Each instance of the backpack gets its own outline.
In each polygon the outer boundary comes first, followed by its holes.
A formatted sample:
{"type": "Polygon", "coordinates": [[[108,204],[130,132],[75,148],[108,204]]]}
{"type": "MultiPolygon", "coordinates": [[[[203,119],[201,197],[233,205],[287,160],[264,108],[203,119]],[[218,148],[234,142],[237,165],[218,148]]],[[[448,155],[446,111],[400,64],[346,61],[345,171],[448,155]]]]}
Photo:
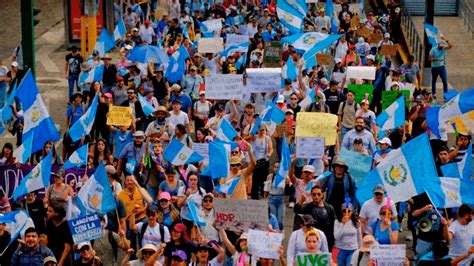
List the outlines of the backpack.
{"type": "MultiPolygon", "coordinates": [[[[113,250],[114,259],[117,260],[118,254],[118,245],[114,239],[113,236],[113,232],[111,230],[107,230],[108,232],[108,241],[111,245],[113,250]]],[[[91,246],[95,245],[94,244],[94,240],[91,240],[91,246]]]]}
{"type": "MultiPolygon", "coordinates": [[[[140,233],[138,237],[139,239],[139,245],[142,246],[142,242],[143,238],[145,232],[148,227],[148,222],[144,222],[140,231],[140,233]]],[[[160,239],[161,243],[165,243],[164,238],[164,225],[160,223],[158,223],[159,227],[160,239]]]]}
{"type": "MultiPolygon", "coordinates": [[[[342,110],[341,118],[343,118],[344,114],[344,109],[346,105],[346,102],[348,101],[344,101],[342,107],[341,111],[342,110]]],[[[358,104],[355,100],[354,103],[354,111],[356,114],[357,110],[357,104],[358,104]]]]}

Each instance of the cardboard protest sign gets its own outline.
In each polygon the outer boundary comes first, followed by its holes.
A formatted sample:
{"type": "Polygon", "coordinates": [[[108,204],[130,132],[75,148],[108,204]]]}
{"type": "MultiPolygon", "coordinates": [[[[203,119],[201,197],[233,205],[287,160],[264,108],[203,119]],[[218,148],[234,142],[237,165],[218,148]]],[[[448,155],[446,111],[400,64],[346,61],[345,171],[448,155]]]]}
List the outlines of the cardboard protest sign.
{"type": "Polygon", "coordinates": [[[297,137],[296,140],[296,154],[297,158],[314,159],[320,159],[324,156],[325,146],[324,142],[324,138],[301,137],[297,137]]]}
{"type": "Polygon", "coordinates": [[[350,27],[353,28],[358,27],[360,23],[360,18],[357,16],[353,16],[350,22],[350,27]]]}
{"type": "Polygon", "coordinates": [[[407,108],[409,108],[410,104],[410,91],[408,90],[400,90],[398,91],[383,91],[382,94],[382,110],[384,110],[394,102],[395,102],[397,98],[401,95],[404,95],[405,97],[405,103],[407,108]]]}
{"type": "Polygon", "coordinates": [[[373,85],[371,84],[351,84],[349,85],[348,86],[348,91],[353,91],[355,95],[354,96],[355,101],[360,104],[363,99],[365,99],[365,96],[367,92],[368,94],[368,98],[369,102],[372,102],[373,92],[373,85]]]}
{"type": "Polygon", "coordinates": [[[369,43],[373,44],[376,43],[380,42],[383,38],[383,34],[379,33],[375,33],[371,34],[371,35],[369,39],[369,43]]]}
{"type": "Polygon", "coordinates": [[[68,220],[69,228],[71,232],[74,243],[77,244],[81,242],[94,240],[103,236],[103,231],[98,214],[90,214],[92,215],[81,216],[75,219],[68,220]]]}
{"type": "Polygon", "coordinates": [[[372,157],[370,156],[364,155],[358,152],[347,150],[342,148],[338,155],[338,159],[343,160],[349,166],[349,172],[354,178],[357,185],[361,183],[370,170],[372,163],[372,157]]]}
{"type": "Polygon", "coordinates": [[[385,45],[381,46],[380,51],[379,53],[383,55],[389,56],[392,57],[397,55],[399,45],[397,44],[395,45],[385,45]]]}
{"type": "Polygon", "coordinates": [[[330,55],[321,53],[317,53],[319,54],[316,54],[316,58],[318,66],[319,65],[330,65],[333,61],[333,57],[330,55]]]}
{"type": "Polygon", "coordinates": [[[247,78],[247,89],[252,93],[264,93],[262,92],[269,93],[274,92],[279,90],[281,86],[281,68],[249,68],[246,70],[247,78]]]}
{"type": "Polygon", "coordinates": [[[299,112],[296,117],[296,137],[315,137],[324,138],[327,145],[335,145],[336,137],[337,136],[336,132],[337,128],[338,116],[333,114],[324,113],[306,112],[299,112]]]}
{"type": "Polygon", "coordinates": [[[223,228],[226,230],[241,232],[247,231],[250,229],[263,230],[267,230],[268,220],[268,201],[232,199],[222,199],[218,198],[214,200],[215,204],[214,207],[216,214],[216,224],[217,228],[223,228]]]}
{"type": "Polygon", "coordinates": [[[277,125],[275,131],[273,135],[274,138],[282,138],[284,135],[289,136],[291,129],[287,123],[283,123],[285,124],[277,125]]]}
{"type": "Polygon", "coordinates": [[[282,56],[282,45],[280,42],[276,41],[271,41],[273,42],[265,42],[264,47],[264,66],[267,67],[280,67],[280,63],[282,56]]]}
{"type": "Polygon", "coordinates": [[[372,245],[370,255],[370,259],[377,265],[404,265],[406,254],[406,244],[395,244],[385,245],[381,245],[372,245]]]}
{"type": "Polygon", "coordinates": [[[331,265],[331,254],[329,253],[312,254],[308,253],[298,253],[296,257],[296,262],[298,266],[309,266],[307,265],[316,266],[326,266],[331,265]]]}
{"type": "Polygon", "coordinates": [[[243,85],[243,75],[239,74],[218,74],[214,75],[210,75],[206,76],[205,90],[207,99],[218,99],[225,100],[238,99],[242,99],[243,85]]]}
{"type": "Polygon", "coordinates": [[[201,53],[217,53],[224,50],[223,39],[221,38],[201,38],[198,42],[198,52],[201,53]]]}
{"type": "Polygon", "coordinates": [[[133,110],[129,107],[115,106],[111,106],[109,107],[109,111],[107,114],[107,125],[120,126],[126,126],[126,127],[130,126],[130,125],[132,121],[131,115],[133,110]]]}
{"type": "Polygon", "coordinates": [[[249,41],[248,35],[229,34],[227,34],[225,48],[226,49],[233,45],[238,45],[249,41]]]}
{"type": "Polygon", "coordinates": [[[357,35],[362,37],[366,39],[370,38],[373,32],[373,30],[365,27],[363,27],[357,30],[357,35]]]}
{"type": "Polygon", "coordinates": [[[265,231],[255,230],[250,229],[248,232],[248,246],[250,254],[256,257],[262,258],[279,259],[279,250],[282,242],[283,236],[281,233],[274,233],[265,231]]]}
{"type": "Polygon", "coordinates": [[[376,67],[364,66],[348,66],[347,69],[346,76],[348,79],[352,78],[356,79],[360,79],[375,80],[376,67]]]}

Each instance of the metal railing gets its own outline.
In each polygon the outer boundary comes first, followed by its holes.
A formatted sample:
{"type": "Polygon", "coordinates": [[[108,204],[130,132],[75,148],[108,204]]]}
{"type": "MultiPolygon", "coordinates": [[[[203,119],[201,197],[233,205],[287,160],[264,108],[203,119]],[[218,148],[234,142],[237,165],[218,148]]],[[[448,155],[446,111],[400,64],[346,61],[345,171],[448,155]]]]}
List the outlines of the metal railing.
{"type": "Polygon", "coordinates": [[[459,0],[458,3],[459,4],[458,9],[459,16],[463,18],[464,22],[464,23],[467,27],[470,33],[472,38],[474,37],[473,32],[474,34],[474,10],[473,8],[474,4],[472,0],[459,0]]]}
{"type": "Polygon", "coordinates": [[[402,29],[405,33],[407,45],[409,46],[410,52],[414,55],[417,62],[421,64],[423,61],[424,54],[423,49],[423,36],[418,33],[414,23],[408,11],[402,8],[401,25],[402,29]]]}

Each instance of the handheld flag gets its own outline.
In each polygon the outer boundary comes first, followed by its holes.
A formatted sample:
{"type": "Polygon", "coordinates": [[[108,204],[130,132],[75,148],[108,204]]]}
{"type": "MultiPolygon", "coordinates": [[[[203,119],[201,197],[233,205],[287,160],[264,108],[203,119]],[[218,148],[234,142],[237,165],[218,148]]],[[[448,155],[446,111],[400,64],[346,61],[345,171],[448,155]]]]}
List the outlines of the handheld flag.
{"type": "Polygon", "coordinates": [[[328,47],[334,42],[335,42],[340,39],[343,35],[344,34],[333,34],[331,35],[330,35],[326,38],[318,42],[308,51],[304,54],[303,55],[303,60],[306,61],[311,60],[312,57],[315,57],[316,53],[328,47]]]}
{"type": "Polygon", "coordinates": [[[53,121],[49,115],[35,82],[31,71],[30,69],[19,86],[16,96],[22,103],[24,111],[24,125],[22,139],[27,140],[31,134],[34,134],[32,148],[31,152],[33,153],[42,149],[45,143],[50,140],[55,141],[59,140],[60,136],[58,130],[57,130],[53,121]]]}
{"type": "Polygon", "coordinates": [[[100,56],[102,57],[106,53],[115,47],[115,44],[114,37],[110,35],[106,28],[103,28],[96,43],[94,47],[94,50],[98,51],[100,56]]]}
{"type": "Polygon", "coordinates": [[[209,143],[209,158],[213,158],[209,162],[210,176],[214,179],[225,177],[229,175],[230,171],[229,167],[230,155],[231,145],[224,143],[226,142],[220,142],[214,141],[209,143]]]}
{"type": "Polygon", "coordinates": [[[17,82],[15,82],[14,86],[7,99],[4,105],[1,109],[1,113],[2,125],[0,125],[1,126],[3,127],[5,123],[9,122],[13,117],[13,112],[11,107],[9,106],[13,104],[17,91],[17,82]]]}
{"type": "Polygon", "coordinates": [[[470,179],[472,178],[472,144],[469,144],[466,153],[460,162],[456,162],[450,163],[443,165],[440,167],[443,174],[443,176],[450,177],[457,177],[461,178],[470,179]]]}
{"type": "MultiPolygon", "coordinates": [[[[0,223],[5,223],[9,229],[10,235],[10,240],[7,247],[10,245],[20,237],[24,239],[25,230],[31,227],[36,228],[32,220],[26,211],[21,210],[19,211],[13,211],[2,214],[0,214],[0,223]]],[[[0,252],[0,256],[2,256],[6,249],[0,252]]]]}
{"type": "Polygon", "coordinates": [[[143,96],[139,93],[137,94],[138,98],[144,112],[145,116],[148,116],[152,114],[156,111],[155,109],[149,101],[143,96]]]}
{"type": "Polygon", "coordinates": [[[236,44],[229,47],[223,51],[219,53],[222,56],[229,57],[227,56],[233,55],[238,52],[241,53],[247,53],[250,43],[248,42],[243,42],[245,43],[236,44]]]}
{"type": "Polygon", "coordinates": [[[182,79],[186,69],[185,62],[186,59],[189,58],[189,54],[184,46],[181,45],[178,50],[175,51],[169,58],[169,62],[168,66],[166,70],[165,76],[169,81],[171,83],[175,83],[181,80],[182,79]]]}
{"type": "Polygon", "coordinates": [[[220,194],[226,194],[227,196],[231,196],[233,193],[239,182],[241,178],[240,176],[233,178],[220,185],[215,187],[215,191],[220,194]]]}
{"type": "Polygon", "coordinates": [[[168,161],[177,166],[196,162],[200,161],[204,159],[201,155],[194,151],[178,140],[175,139],[170,142],[168,146],[163,153],[163,157],[168,161]]]}
{"type": "Polygon", "coordinates": [[[82,166],[87,164],[88,146],[88,144],[82,146],[77,149],[69,156],[68,160],[64,163],[62,167],[66,170],[68,169],[75,168],[73,167],[79,168],[82,166]]]}
{"type": "Polygon", "coordinates": [[[315,179],[310,181],[306,187],[305,191],[310,191],[312,187],[316,184],[319,184],[323,182],[329,177],[333,174],[332,173],[331,171],[325,171],[325,172],[315,179]]]}
{"type": "Polygon", "coordinates": [[[206,226],[207,223],[198,215],[198,209],[196,205],[193,200],[188,200],[187,203],[190,215],[193,222],[199,226],[206,226]]]}
{"type": "Polygon", "coordinates": [[[103,78],[104,69],[104,65],[102,64],[92,69],[88,72],[84,72],[81,76],[79,80],[79,84],[97,82],[101,82],[103,78]]]}
{"type": "Polygon", "coordinates": [[[394,129],[404,125],[405,121],[405,97],[401,96],[381,113],[377,116],[376,121],[377,126],[380,128],[380,132],[384,132],[388,130],[394,129]]]}
{"type": "Polygon", "coordinates": [[[219,124],[216,134],[216,137],[223,141],[233,141],[235,137],[239,136],[238,135],[238,134],[226,118],[222,118],[220,123],[219,124]]]}
{"type": "Polygon", "coordinates": [[[311,89],[311,91],[305,97],[298,105],[304,110],[308,106],[315,102],[316,91],[315,89],[311,89]]]}
{"type": "Polygon", "coordinates": [[[137,162],[136,160],[130,159],[131,160],[127,160],[126,167],[127,172],[131,174],[133,174],[134,173],[137,162]]]}
{"type": "Polygon", "coordinates": [[[329,36],[328,34],[317,32],[307,32],[305,33],[300,33],[285,37],[280,40],[281,43],[287,43],[292,45],[298,52],[303,53],[309,51],[316,43],[325,39],[329,36]]]}
{"type": "Polygon", "coordinates": [[[283,122],[285,118],[285,112],[277,107],[272,103],[270,104],[271,108],[268,112],[264,115],[262,113],[263,117],[262,119],[264,122],[268,122],[267,125],[269,129],[268,131],[269,131],[270,136],[273,135],[274,131],[276,130],[276,126],[283,122]]]}
{"type": "Polygon", "coordinates": [[[69,134],[71,138],[74,142],[80,139],[80,138],[89,134],[92,128],[94,123],[98,105],[98,94],[96,94],[91,104],[84,115],[83,115],[71,126],[69,130],[69,134]]]}
{"type": "Polygon", "coordinates": [[[95,213],[106,213],[116,209],[116,205],[115,198],[110,187],[110,184],[106,173],[105,168],[101,161],[96,169],[95,173],[91,176],[89,178],[78,193],[76,199],[76,203],[81,212],[82,215],[90,214],[95,213]]]}
{"type": "Polygon", "coordinates": [[[26,164],[25,163],[29,160],[27,159],[31,156],[33,143],[33,138],[34,134],[32,134],[27,138],[29,139],[24,139],[22,144],[14,151],[13,156],[15,159],[16,157],[16,163],[26,164]]]}
{"type": "Polygon", "coordinates": [[[123,36],[127,33],[126,28],[122,17],[120,17],[116,26],[114,30],[114,40],[117,41],[123,38],[123,36]]]}
{"type": "Polygon", "coordinates": [[[425,31],[425,33],[428,38],[429,43],[433,46],[437,46],[438,44],[437,38],[439,30],[434,26],[427,23],[423,23],[425,31]]]}
{"type": "Polygon", "coordinates": [[[440,177],[439,179],[435,179],[426,184],[426,191],[432,201],[433,205],[438,208],[449,208],[458,207],[462,204],[474,205],[474,193],[471,192],[474,190],[474,180],[449,177],[440,177]]]}
{"type": "Polygon", "coordinates": [[[150,45],[146,45],[144,46],[137,46],[132,49],[127,55],[126,57],[131,61],[138,62],[146,64],[150,63],[154,63],[163,64],[162,56],[161,53],[162,53],[160,48],[155,46],[150,45]]]}
{"type": "Polygon", "coordinates": [[[273,186],[276,187],[280,187],[285,185],[285,182],[283,182],[288,176],[290,167],[291,159],[291,157],[286,137],[286,135],[284,135],[282,141],[281,159],[280,162],[277,173],[275,173],[275,177],[273,186]]]}
{"type": "Polygon", "coordinates": [[[290,56],[287,61],[285,65],[282,68],[282,72],[281,70],[282,76],[282,89],[284,86],[284,80],[288,78],[289,79],[292,81],[296,80],[297,76],[297,68],[293,61],[292,57],[290,56]]]}
{"type": "MultiPolygon", "coordinates": [[[[277,0],[277,15],[283,25],[289,30],[291,34],[302,32],[304,16],[305,17],[307,13],[302,13],[296,9],[294,5],[290,5],[287,0],[277,0]]],[[[291,1],[294,2],[296,1],[291,1]]]]}
{"type": "Polygon", "coordinates": [[[21,196],[26,194],[46,187],[49,185],[50,181],[52,162],[52,153],[54,152],[49,152],[47,156],[38,164],[23,178],[18,186],[14,191],[13,195],[13,199],[16,200],[21,196]]]}
{"type": "Polygon", "coordinates": [[[202,33],[202,37],[206,38],[210,38],[214,37],[215,32],[209,31],[207,25],[205,23],[198,21],[198,24],[200,29],[202,33]]]}

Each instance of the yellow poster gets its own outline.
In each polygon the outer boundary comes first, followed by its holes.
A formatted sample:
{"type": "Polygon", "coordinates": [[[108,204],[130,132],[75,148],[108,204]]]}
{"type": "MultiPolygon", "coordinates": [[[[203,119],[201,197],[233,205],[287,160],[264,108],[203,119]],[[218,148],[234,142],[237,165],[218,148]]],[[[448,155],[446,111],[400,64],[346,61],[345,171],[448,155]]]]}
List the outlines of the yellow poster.
{"type": "Polygon", "coordinates": [[[129,107],[115,106],[109,106],[109,111],[107,115],[107,125],[120,126],[130,126],[130,125],[132,121],[131,115],[133,110],[129,107]]]}
{"type": "Polygon", "coordinates": [[[296,119],[296,137],[318,137],[325,138],[325,145],[335,145],[336,141],[337,133],[337,125],[338,117],[332,114],[316,112],[298,112],[296,119]]]}

